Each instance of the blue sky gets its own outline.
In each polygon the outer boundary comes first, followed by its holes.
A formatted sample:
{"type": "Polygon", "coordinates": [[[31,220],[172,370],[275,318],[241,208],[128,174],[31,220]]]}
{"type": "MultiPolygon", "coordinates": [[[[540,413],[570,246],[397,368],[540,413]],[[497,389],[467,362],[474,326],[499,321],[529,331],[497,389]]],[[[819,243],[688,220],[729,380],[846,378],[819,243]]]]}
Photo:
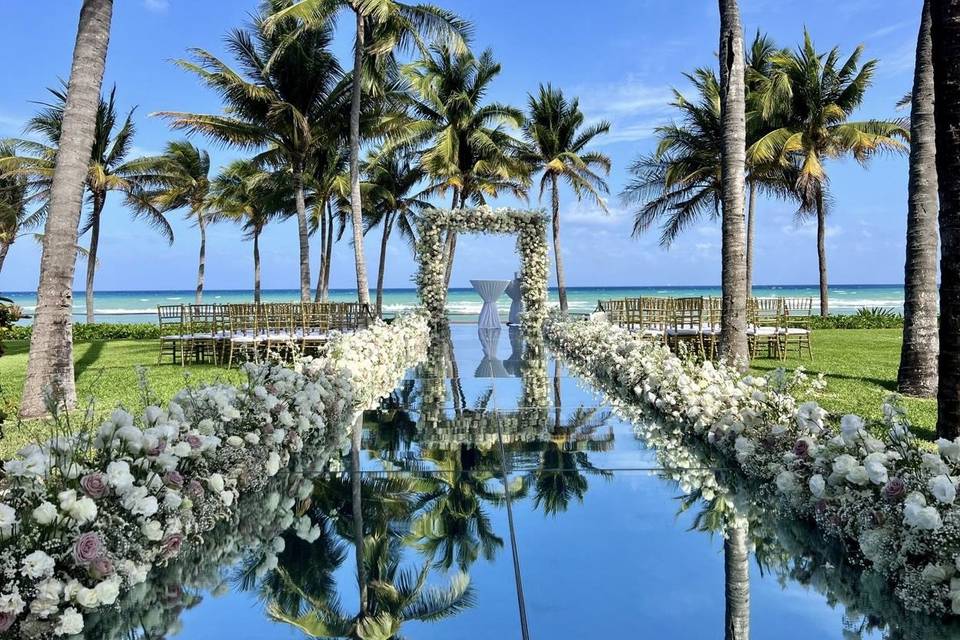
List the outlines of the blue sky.
{"type": "MultiPolygon", "coordinates": [[[[564,257],[569,285],[707,285],[719,283],[719,224],[707,218],[665,251],[657,245],[657,233],[631,239],[632,214],[617,199],[632,158],[653,148],[652,127],[671,118],[670,87],[685,88],[682,72],[714,63],[718,21],[716,0],[600,0],[586,5],[580,0],[473,0],[435,0],[475,23],[474,48],[491,47],[504,70],[492,87],[491,99],[522,106],[540,82],[550,82],[577,96],[588,119],[611,120],[612,133],[596,147],[612,158],[610,215],[562,191],[564,257]]],[[[136,106],[136,151],[155,154],[175,135],[149,113],[160,110],[217,111],[220,106],[214,95],[170,62],[194,46],[222,53],[222,35],[245,20],[256,0],[126,0],[116,4],[104,87],[115,84],[122,109],[136,106]]],[[[920,0],[889,2],[879,11],[875,0],[740,0],[748,40],[758,27],[784,46],[796,46],[806,25],[821,51],[838,44],[845,54],[860,42],[866,45],[866,56],[880,58],[874,86],[869,92],[859,117],[890,117],[897,99],[910,90],[920,0]]],[[[829,164],[834,203],[828,226],[830,280],[837,283],[894,283],[902,281],[907,173],[906,157],[881,157],[864,170],[850,160],[829,164]]],[[[68,75],[80,0],[12,0],[4,5],[5,36],[0,42],[2,59],[24,61],[7,67],[0,99],[0,137],[17,136],[47,88],[68,75]]],[[[132,221],[114,193],[106,206],[97,289],[190,289],[195,284],[197,231],[173,212],[176,242],[169,247],[142,223],[132,221]]],[[[799,284],[816,282],[815,227],[796,223],[790,203],[759,201],[755,283],[799,284]]],[[[252,281],[251,247],[235,226],[215,225],[208,234],[207,288],[249,288],[252,281]]],[[[467,286],[470,278],[507,276],[518,267],[512,241],[504,238],[464,238],[459,244],[452,285],[467,286]]],[[[262,241],[263,281],[266,288],[294,288],[297,282],[295,221],[270,227],[262,241]]],[[[27,291],[37,288],[40,251],[30,238],[16,242],[0,275],[0,290],[27,291]]],[[[407,287],[415,267],[408,248],[398,241],[388,252],[387,287],[407,287]]],[[[345,240],[336,246],[332,287],[351,287],[354,283],[352,248],[345,240]]],[[[344,22],[337,34],[336,51],[346,59],[352,25],[344,22]]],[[[217,166],[237,157],[232,150],[210,147],[217,166]]],[[[367,262],[376,265],[378,239],[369,238],[367,262]]],[[[83,267],[79,266],[76,288],[81,288],[83,267]]],[[[316,270],[316,240],[311,259],[316,270]]]]}

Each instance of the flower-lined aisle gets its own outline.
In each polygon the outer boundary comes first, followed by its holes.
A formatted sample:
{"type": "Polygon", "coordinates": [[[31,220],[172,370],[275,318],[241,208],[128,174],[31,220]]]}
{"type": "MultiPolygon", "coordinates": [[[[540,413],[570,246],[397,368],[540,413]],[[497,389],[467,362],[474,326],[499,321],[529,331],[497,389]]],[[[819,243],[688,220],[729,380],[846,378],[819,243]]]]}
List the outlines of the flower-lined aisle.
{"type": "Polygon", "coordinates": [[[956,479],[960,474],[960,441],[938,441],[938,452],[926,450],[913,438],[905,414],[893,401],[884,406],[884,439],[874,437],[863,419],[849,414],[836,421],[814,402],[797,402],[795,395],[801,386],[821,386],[800,372],[789,377],[780,370],[768,377],[742,375],[734,368],[684,359],[609,323],[599,314],[588,321],[573,321],[554,313],[545,324],[546,341],[580,374],[598,381],[607,389],[617,389],[618,406],[630,412],[641,437],[656,440],[660,433],[677,432],[684,438],[698,438],[753,481],[767,485],[781,510],[792,517],[810,519],[823,534],[840,540],[869,569],[884,576],[890,588],[907,609],[941,615],[960,613],[960,509],[956,504],[956,479]]]}
{"type": "MultiPolygon", "coordinates": [[[[139,417],[119,408],[98,428],[76,435],[58,435],[42,445],[29,445],[5,465],[0,487],[0,561],[4,577],[0,588],[0,632],[19,637],[70,636],[83,632],[85,617],[116,603],[121,594],[144,582],[152,570],[178,556],[183,548],[205,545],[205,533],[236,516],[237,498],[262,489],[294,460],[308,456],[311,469],[323,469],[348,440],[349,431],[360,412],[394,389],[405,370],[424,357],[429,339],[428,320],[420,313],[398,317],[390,326],[379,322],[367,330],[333,337],[327,357],[300,360],[291,367],[274,364],[245,365],[246,382],[238,386],[216,384],[182,390],[166,407],[148,406],[139,417]]],[[[314,535],[308,518],[289,522],[305,540],[314,535]]],[[[295,496],[278,496],[278,505],[291,506],[295,496]]],[[[282,520],[293,516],[288,507],[282,520]]]]}

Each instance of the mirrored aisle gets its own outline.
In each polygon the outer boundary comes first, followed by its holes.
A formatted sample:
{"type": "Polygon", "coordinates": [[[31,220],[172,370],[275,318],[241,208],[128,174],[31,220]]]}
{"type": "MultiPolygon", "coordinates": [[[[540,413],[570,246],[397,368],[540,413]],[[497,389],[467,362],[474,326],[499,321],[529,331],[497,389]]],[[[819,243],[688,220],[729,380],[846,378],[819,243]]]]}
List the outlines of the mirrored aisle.
{"type": "Polygon", "coordinates": [[[258,639],[318,637],[368,639],[652,638],[882,638],[927,639],[960,637],[957,628],[905,612],[875,578],[858,570],[853,559],[800,523],[778,521],[755,496],[755,489],[685,442],[645,442],[636,436],[634,426],[619,419],[602,393],[573,376],[540,344],[526,342],[514,328],[480,329],[475,325],[454,325],[434,338],[430,355],[377,410],[364,415],[363,452],[355,469],[346,455],[340,469],[318,479],[311,495],[289,496],[278,486],[250,504],[240,521],[211,543],[218,555],[200,550],[150,583],[143,608],[100,627],[149,637],[258,639]],[[274,501],[294,500],[298,519],[270,535],[252,525],[274,501]]]}

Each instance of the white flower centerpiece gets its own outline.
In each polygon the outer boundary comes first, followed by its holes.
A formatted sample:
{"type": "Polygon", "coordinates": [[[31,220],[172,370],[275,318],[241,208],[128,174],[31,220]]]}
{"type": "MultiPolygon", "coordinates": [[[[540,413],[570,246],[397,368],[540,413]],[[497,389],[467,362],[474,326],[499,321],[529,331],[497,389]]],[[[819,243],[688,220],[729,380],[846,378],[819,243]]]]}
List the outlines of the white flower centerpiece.
{"type": "Polygon", "coordinates": [[[0,483],[0,635],[35,637],[66,636],[81,634],[85,615],[116,602],[121,593],[144,581],[152,568],[179,556],[183,547],[202,540],[202,534],[232,515],[238,496],[261,489],[307,447],[321,466],[343,447],[356,414],[393,390],[405,371],[425,355],[429,331],[425,317],[418,312],[355,333],[332,337],[327,357],[298,360],[291,368],[276,363],[244,365],[247,380],[239,386],[216,384],[184,389],[165,407],[147,406],[140,416],[119,408],[96,429],[77,435],[59,435],[42,444],[29,445],[4,464],[4,475],[0,483]]]}
{"type": "Polygon", "coordinates": [[[547,341],[578,372],[620,392],[621,406],[633,406],[639,417],[654,412],[661,429],[676,429],[691,438],[698,438],[731,460],[734,466],[751,479],[771,487],[780,503],[795,517],[813,520],[822,532],[860,550],[865,565],[887,577],[889,586],[908,610],[960,615],[960,512],[956,500],[956,487],[960,472],[960,441],[938,440],[935,451],[926,448],[913,437],[906,416],[894,399],[885,403],[883,424],[869,425],[859,416],[844,416],[838,422],[814,402],[797,401],[797,387],[822,388],[822,380],[810,380],[800,369],[790,376],[780,369],[767,377],[744,375],[733,367],[681,358],[664,347],[649,342],[598,317],[576,322],[556,312],[549,317],[544,328],[547,341]]]}

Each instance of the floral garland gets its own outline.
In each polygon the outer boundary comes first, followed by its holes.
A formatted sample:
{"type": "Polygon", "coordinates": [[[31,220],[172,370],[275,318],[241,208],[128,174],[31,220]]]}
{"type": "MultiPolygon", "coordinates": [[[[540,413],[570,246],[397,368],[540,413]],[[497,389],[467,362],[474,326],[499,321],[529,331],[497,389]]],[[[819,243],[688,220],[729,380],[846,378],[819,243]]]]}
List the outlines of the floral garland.
{"type": "Polygon", "coordinates": [[[542,211],[523,211],[504,208],[495,210],[486,205],[473,209],[440,210],[430,208],[418,218],[417,256],[419,267],[416,279],[421,302],[426,308],[433,323],[440,324],[446,317],[445,309],[446,299],[444,247],[443,237],[446,230],[474,233],[516,234],[520,265],[521,296],[525,307],[521,320],[526,333],[538,333],[546,316],[548,265],[548,248],[546,238],[546,217],[542,211]]]}
{"type": "Polygon", "coordinates": [[[27,446],[3,465],[5,474],[0,483],[0,565],[4,570],[0,589],[0,632],[20,637],[72,636],[83,632],[85,617],[99,608],[114,605],[122,592],[144,582],[152,570],[178,556],[185,545],[202,544],[203,534],[232,515],[238,496],[261,489],[306,448],[321,467],[344,446],[357,413],[393,389],[406,369],[424,356],[429,330],[425,317],[420,313],[402,316],[389,325],[378,323],[366,331],[332,336],[327,357],[301,360],[289,368],[275,363],[244,366],[247,380],[239,386],[216,384],[182,390],[166,407],[148,406],[140,417],[118,408],[99,428],[79,435],[58,435],[44,444],[27,446]]]}
{"type": "Polygon", "coordinates": [[[902,409],[893,401],[884,405],[884,439],[875,438],[864,419],[850,414],[836,421],[814,402],[798,403],[790,389],[807,377],[799,370],[791,379],[781,369],[769,377],[743,376],[732,367],[689,361],[607,322],[601,313],[584,322],[575,322],[557,314],[548,319],[545,330],[547,341],[578,370],[619,390],[628,403],[656,412],[664,429],[674,429],[701,440],[731,460],[737,469],[751,479],[773,486],[782,507],[798,518],[810,519],[826,535],[842,540],[859,553],[864,565],[884,576],[906,609],[940,615],[960,613],[960,505],[956,504],[956,479],[960,474],[960,441],[938,440],[936,453],[918,444],[902,409]]]}

